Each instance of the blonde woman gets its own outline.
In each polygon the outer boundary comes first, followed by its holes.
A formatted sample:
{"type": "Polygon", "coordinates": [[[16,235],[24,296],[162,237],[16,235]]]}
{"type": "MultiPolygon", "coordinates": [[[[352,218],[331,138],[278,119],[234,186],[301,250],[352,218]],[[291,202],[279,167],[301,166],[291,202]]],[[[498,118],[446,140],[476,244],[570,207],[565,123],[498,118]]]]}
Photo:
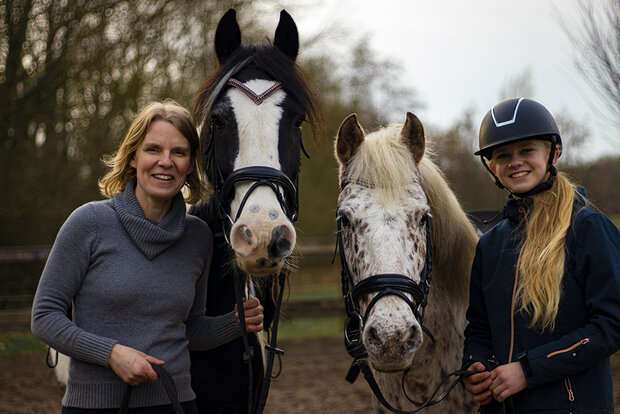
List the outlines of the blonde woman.
{"type": "Polygon", "coordinates": [[[511,192],[504,210],[504,219],[481,238],[477,247],[472,271],[465,337],[463,367],[477,372],[463,382],[483,413],[613,413],[614,409],[610,356],[620,349],[620,238],[617,227],[601,213],[592,210],[584,194],[553,166],[562,153],[562,143],[556,123],[547,109],[536,101],[520,98],[500,102],[489,111],[481,123],[479,156],[499,186],[511,192]]]}
{"type": "MultiPolygon", "coordinates": [[[[32,332],[50,346],[71,357],[68,381],[62,409],[63,414],[118,413],[127,384],[136,386],[129,401],[130,413],[174,413],[168,397],[152,365],[164,365],[171,375],[178,391],[178,398],[186,414],[196,413],[195,396],[191,388],[189,349],[209,349],[230,341],[242,334],[234,313],[210,318],[205,316],[206,287],[212,252],[212,234],[207,225],[195,217],[185,215],[185,201],[197,202],[202,192],[199,140],[189,112],[172,101],[150,103],[137,115],[117,153],[106,161],[112,170],[100,180],[100,188],[106,200],[87,203],[73,212],[58,234],[39,283],[32,311],[32,332]],[[65,315],[73,304],[73,320],[65,315]],[[187,187],[187,200],[182,195],[182,187],[187,187]]],[[[246,324],[249,331],[256,332],[262,329],[262,306],[255,299],[246,301],[246,324]]]]}

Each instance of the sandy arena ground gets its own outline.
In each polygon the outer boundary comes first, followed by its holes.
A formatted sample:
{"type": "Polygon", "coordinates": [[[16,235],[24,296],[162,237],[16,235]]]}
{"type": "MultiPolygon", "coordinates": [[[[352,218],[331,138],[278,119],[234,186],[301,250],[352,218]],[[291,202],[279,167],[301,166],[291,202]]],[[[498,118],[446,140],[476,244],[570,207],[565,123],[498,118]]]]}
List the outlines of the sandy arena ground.
{"type": "MultiPolygon", "coordinates": [[[[361,376],[353,386],[345,381],[344,377],[349,367],[350,359],[346,352],[341,339],[337,338],[331,339],[310,339],[302,341],[281,341],[281,347],[285,350],[284,361],[284,369],[281,376],[273,381],[265,412],[271,414],[287,414],[305,412],[309,413],[348,414],[370,413],[370,390],[361,376]]],[[[60,403],[62,395],[54,380],[53,373],[44,365],[44,354],[35,352],[20,355],[0,357],[0,414],[49,414],[60,413],[60,403]]],[[[620,354],[611,360],[615,376],[615,395],[617,412],[620,412],[620,354]]]]}

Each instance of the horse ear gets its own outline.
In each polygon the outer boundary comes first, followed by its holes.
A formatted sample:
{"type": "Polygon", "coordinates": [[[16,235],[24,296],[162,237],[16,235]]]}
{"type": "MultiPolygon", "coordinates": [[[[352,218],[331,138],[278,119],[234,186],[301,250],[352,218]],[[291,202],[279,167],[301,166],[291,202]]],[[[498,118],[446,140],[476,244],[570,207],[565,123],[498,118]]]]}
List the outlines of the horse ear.
{"type": "Polygon", "coordinates": [[[345,165],[353,156],[361,144],[364,140],[365,134],[361,126],[359,125],[356,114],[351,114],[343,121],[339,129],[336,141],[336,155],[341,164],[345,165]]]}
{"type": "Polygon", "coordinates": [[[229,9],[223,16],[218,24],[215,35],[215,51],[219,64],[223,64],[228,57],[241,45],[241,33],[236,18],[236,11],[233,9],[229,9]]]}
{"type": "Polygon", "coordinates": [[[297,27],[292,17],[283,9],[280,14],[280,19],[275,32],[274,40],[274,44],[277,48],[294,61],[298,55],[299,47],[299,39],[297,27]]]}
{"type": "Polygon", "coordinates": [[[416,164],[418,164],[424,155],[425,149],[425,135],[423,126],[418,117],[410,112],[407,112],[407,118],[401,132],[401,137],[404,143],[408,146],[412,153],[416,164]]]}

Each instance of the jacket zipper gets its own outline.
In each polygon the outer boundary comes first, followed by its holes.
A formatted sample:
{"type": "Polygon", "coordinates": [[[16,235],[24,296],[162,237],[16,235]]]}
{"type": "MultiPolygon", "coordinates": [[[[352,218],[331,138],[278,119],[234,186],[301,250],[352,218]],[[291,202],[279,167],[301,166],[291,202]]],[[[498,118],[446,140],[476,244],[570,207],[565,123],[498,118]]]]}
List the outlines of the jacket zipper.
{"type": "Polygon", "coordinates": [[[575,400],[574,394],[572,389],[572,385],[568,376],[566,377],[564,377],[565,388],[566,388],[568,394],[568,398],[570,402],[574,402],[575,400]]]}
{"type": "Polygon", "coordinates": [[[573,350],[590,342],[589,338],[584,338],[570,347],[552,352],[548,354],[547,353],[547,358],[550,358],[557,355],[569,352],[573,350]]]}
{"type": "Polygon", "coordinates": [[[514,345],[514,334],[515,336],[514,327],[514,319],[515,299],[519,274],[518,264],[519,264],[523,250],[521,247],[517,260],[517,264],[515,272],[515,277],[511,301],[510,318],[510,346],[508,356],[508,363],[512,363],[512,357],[514,345]]]}

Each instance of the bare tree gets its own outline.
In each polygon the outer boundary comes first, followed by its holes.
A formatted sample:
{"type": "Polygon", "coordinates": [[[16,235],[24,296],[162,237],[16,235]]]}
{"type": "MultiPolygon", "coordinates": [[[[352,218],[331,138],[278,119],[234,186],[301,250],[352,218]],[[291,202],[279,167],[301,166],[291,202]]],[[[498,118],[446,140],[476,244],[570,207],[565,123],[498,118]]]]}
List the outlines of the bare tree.
{"type": "Polygon", "coordinates": [[[620,127],[620,0],[579,0],[580,20],[577,26],[569,24],[564,16],[561,20],[561,24],[575,47],[575,65],[586,80],[599,96],[609,107],[615,119],[614,124],[620,127]]]}
{"type": "Polygon", "coordinates": [[[4,172],[0,181],[3,191],[3,206],[0,210],[0,244],[49,243],[67,214],[79,204],[98,197],[96,181],[104,169],[99,160],[102,154],[111,152],[121,139],[130,119],[148,100],[172,98],[189,107],[206,73],[216,65],[212,50],[214,27],[227,7],[244,7],[243,16],[251,16],[250,0],[215,1],[167,0],[147,0],[136,2],[113,0],[0,0],[0,94],[2,101],[0,112],[0,160],[4,172]]]}

